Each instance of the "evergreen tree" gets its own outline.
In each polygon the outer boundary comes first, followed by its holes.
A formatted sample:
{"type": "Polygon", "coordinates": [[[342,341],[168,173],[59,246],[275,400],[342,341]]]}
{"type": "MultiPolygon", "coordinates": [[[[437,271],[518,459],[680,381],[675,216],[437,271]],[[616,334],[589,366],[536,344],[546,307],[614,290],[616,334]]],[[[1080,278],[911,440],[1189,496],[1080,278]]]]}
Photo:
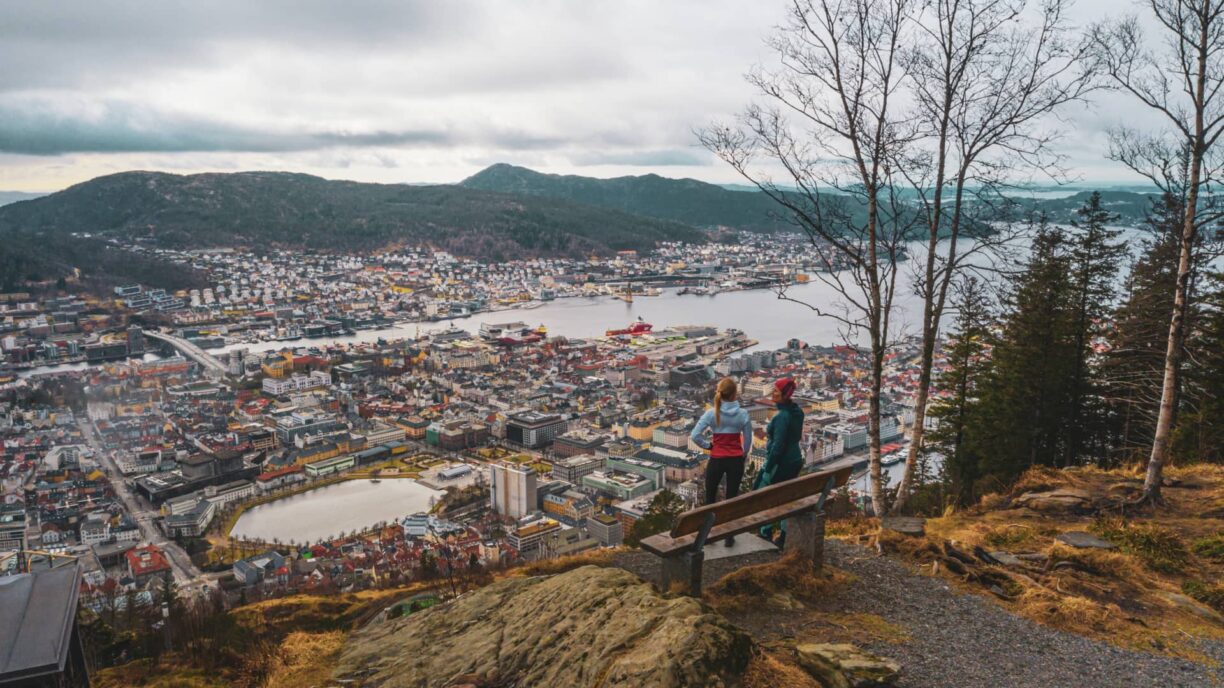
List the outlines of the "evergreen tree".
{"type": "Polygon", "coordinates": [[[677,516],[685,510],[685,504],[681,497],[668,489],[664,489],[654,496],[641,518],[637,520],[625,538],[625,545],[636,546],[642,539],[652,535],[669,530],[674,526],[677,516]]]}
{"type": "Polygon", "coordinates": [[[1160,400],[1160,393],[1167,342],[1171,298],[1176,280],[1180,233],[1184,215],[1183,198],[1177,194],[1167,193],[1155,201],[1143,227],[1150,235],[1143,240],[1142,252],[1133,265],[1126,286],[1126,296],[1114,316],[1115,326],[1109,353],[1105,362],[1105,372],[1113,414],[1114,436],[1113,441],[1122,461],[1145,458],[1151,447],[1160,400]]]}
{"type": "Polygon", "coordinates": [[[1206,461],[1224,464],[1224,272],[1211,276],[1212,289],[1202,300],[1201,327],[1196,332],[1196,365],[1187,375],[1185,381],[1185,396],[1190,399],[1175,432],[1173,451],[1175,457],[1188,461],[1206,461]]]}
{"type": "Polygon", "coordinates": [[[1067,452],[1067,419],[1071,417],[1069,386],[1077,357],[1072,307],[1074,292],[1066,232],[1043,222],[1034,239],[1030,258],[1024,270],[1014,278],[1004,303],[1006,310],[999,339],[993,347],[991,367],[981,384],[976,419],[968,428],[967,441],[978,457],[976,493],[1004,486],[1033,464],[1056,465],[1067,452]]]}
{"type": "Polygon", "coordinates": [[[1085,458],[1098,459],[1104,456],[1107,426],[1103,387],[1101,383],[1100,358],[1095,352],[1095,343],[1106,334],[1107,321],[1113,308],[1116,295],[1116,278],[1126,248],[1117,240],[1121,232],[1107,225],[1118,217],[1102,208],[1100,193],[1095,191],[1086,203],[1078,210],[1068,252],[1071,296],[1069,311],[1073,347],[1067,404],[1070,412],[1066,428],[1066,441],[1060,465],[1066,466],[1081,463],[1085,458]]]}
{"type": "Polygon", "coordinates": [[[978,458],[965,439],[976,409],[977,382],[985,374],[989,361],[992,316],[990,300],[982,283],[975,276],[969,275],[956,284],[953,306],[957,314],[945,353],[945,367],[935,380],[937,393],[928,415],[937,422],[935,428],[927,433],[927,449],[943,455],[943,483],[947,485],[953,501],[962,505],[974,501],[973,487],[978,479],[978,458]]]}

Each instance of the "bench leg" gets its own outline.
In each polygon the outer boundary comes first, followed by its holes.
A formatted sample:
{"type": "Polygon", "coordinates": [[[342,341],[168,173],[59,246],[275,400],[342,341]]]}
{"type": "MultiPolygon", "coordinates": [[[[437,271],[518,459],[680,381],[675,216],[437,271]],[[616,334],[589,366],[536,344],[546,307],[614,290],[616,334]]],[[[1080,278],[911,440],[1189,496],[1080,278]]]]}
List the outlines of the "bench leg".
{"type": "Polygon", "coordinates": [[[702,579],[702,573],[704,557],[704,552],[686,552],[675,556],[667,557],[662,560],[661,590],[666,593],[671,591],[674,584],[680,584],[685,594],[696,597],[701,597],[702,579]]]}
{"type": "Polygon", "coordinates": [[[786,525],[787,529],[785,547],[787,551],[798,550],[811,559],[814,569],[818,571],[822,568],[824,555],[825,517],[824,512],[808,512],[787,519],[786,525]]]}

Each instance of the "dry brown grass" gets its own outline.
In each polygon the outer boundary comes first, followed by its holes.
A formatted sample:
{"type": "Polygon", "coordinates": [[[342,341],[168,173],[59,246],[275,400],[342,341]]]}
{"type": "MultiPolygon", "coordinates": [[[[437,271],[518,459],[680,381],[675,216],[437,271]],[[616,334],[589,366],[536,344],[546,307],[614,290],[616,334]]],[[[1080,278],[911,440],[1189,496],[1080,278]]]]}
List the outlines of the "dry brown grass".
{"type": "Polygon", "coordinates": [[[190,666],[185,666],[178,662],[174,656],[164,657],[156,665],[150,660],[137,660],[120,666],[103,669],[93,673],[91,677],[92,685],[96,688],[232,688],[232,683],[224,678],[190,666]]]}
{"type": "Polygon", "coordinates": [[[884,643],[895,645],[909,642],[912,638],[908,629],[890,622],[875,614],[863,613],[812,612],[803,619],[804,642],[831,642],[864,645],[884,643]]]}
{"type": "Polygon", "coordinates": [[[310,688],[324,684],[323,678],[329,676],[346,639],[346,634],[338,631],[315,634],[295,632],[289,634],[281,644],[277,662],[267,680],[267,686],[279,688],[310,688]]]}
{"type": "Polygon", "coordinates": [[[742,688],[821,688],[821,684],[804,670],[792,662],[784,661],[772,652],[758,648],[754,653],[741,679],[742,688]]]}
{"type": "Polygon", "coordinates": [[[879,529],[879,520],[874,518],[860,517],[830,520],[826,522],[826,537],[851,540],[865,536],[872,536],[879,529]]]}
{"type": "Polygon", "coordinates": [[[551,575],[562,573],[587,565],[604,566],[610,565],[616,554],[621,550],[617,548],[604,548],[576,555],[532,562],[512,569],[508,572],[507,577],[551,575]]]}
{"type": "Polygon", "coordinates": [[[730,573],[706,589],[705,599],[717,609],[743,609],[761,605],[773,595],[784,595],[800,602],[812,602],[853,579],[850,575],[837,569],[826,566],[818,573],[814,571],[810,561],[798,552],[790,552],[775,561],[744,567],[730,573]]]}
{"type": "Polygon", "coordinates": [[[936,572],[963,589],[981,594],[1006,575],[1005,600],[989,593],[988,598],[1038,623],[1127,647],[1205,661],[1197,649],[1197,638],[1224,639],[1224,624],[1215,623],[1194,610],[1169,602],[1169,594],[1183,594],[1186,581],[1204,604],[1211,605],[1214,581],[1224,580],[1224,560],[1213,557],[1224,542],[1224,466],[1193,466],[1168,470],[1172,483],[1164,488],[1165,507],[1136,513],[1121,506],[1141,478],[1135,471],[1080,468],[1063,471],[1041,467],[1027,472],[1007,494],[989,496],[971,509],[928,520],[924,539],[883,531],[877,540],[882,548],[915,562],[926,573],[936,572]],[[1011,499],[1023,492],[1073,488],[1085,491],[1100,504],[1119,504],[1099,517],[1046,514],[1011,506],[1011,499]],[[973,547],[1046,556],[1016,569],[1004,569],[978,560],[951,572],[946,565],[948,544],[972,556],[973,547]],[[1074,530],[1090,530],[1119,545],[1119,550],[1073,549],[1054,540],[1059,533],[1074,530]]]}
{"type": "Polygon", "coordinates": [[[1139,479],[1138,473],[1130,470],[1107,470],[1090,466],[1061,469],[1039,466],[1030,469],[1024,473],[1010,489],[1010,494],[1017,495],[1027,492],[1045,491],[1063,488],[1071,488],[1085,490],[1091,493],[1107,492],[1109,487],[1123,481],[1139,479]]]}

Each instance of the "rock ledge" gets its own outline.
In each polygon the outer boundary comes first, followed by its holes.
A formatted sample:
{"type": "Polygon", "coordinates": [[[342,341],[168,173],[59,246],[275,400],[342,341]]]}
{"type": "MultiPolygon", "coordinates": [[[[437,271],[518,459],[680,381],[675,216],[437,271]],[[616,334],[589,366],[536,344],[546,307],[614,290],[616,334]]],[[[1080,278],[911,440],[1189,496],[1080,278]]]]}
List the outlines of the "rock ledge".
{"type": "Polygon", "coordinates": [[[374,624],[355,633],[343,651],[334,678],[351,687],[424,688],[435,686],[657,686],[670,688],[732,685],[750,660],[752,640],[699,601],[687,597],[667,599],[633,575],[620,569],[587,566],[553,576],[507,579],[468,593],[450,604],[439,605],[406,617],[374,624]]]}

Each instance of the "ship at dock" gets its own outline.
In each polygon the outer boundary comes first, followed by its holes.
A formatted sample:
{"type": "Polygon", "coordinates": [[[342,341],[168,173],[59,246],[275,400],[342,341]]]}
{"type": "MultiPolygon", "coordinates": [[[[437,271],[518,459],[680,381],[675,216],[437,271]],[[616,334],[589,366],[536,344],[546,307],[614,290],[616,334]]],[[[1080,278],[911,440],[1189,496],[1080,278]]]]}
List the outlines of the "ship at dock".
{"type": "Polygon", "coordinates": [[[653,325],[644,321],[640,316],[637,321],[625,328],[606,330],[605,336],[610,337],[631,336],[637,336],[651,333],[653,329],[653,325]]]}

